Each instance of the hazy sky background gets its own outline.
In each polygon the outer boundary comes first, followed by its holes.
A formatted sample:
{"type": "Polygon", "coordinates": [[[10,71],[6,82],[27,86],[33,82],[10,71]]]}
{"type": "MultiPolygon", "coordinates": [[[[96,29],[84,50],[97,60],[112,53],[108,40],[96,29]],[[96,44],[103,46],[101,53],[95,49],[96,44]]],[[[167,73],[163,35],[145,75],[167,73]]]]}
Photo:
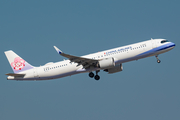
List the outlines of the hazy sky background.
{"type": "Polygon", "coordinates": [[[180,42],[180,0],[98,0],[33,0],[29,1],[19,0],[0,0],[0,42],[1,60],[0,64],[1,68],[0,81],[0,119],[3,120],[133,120],[180,120],[180,115],[180,50],[179,46],[180,42]],[[176,43],[176,48],[167,53],[160,55],[159,58],[162,62],[158,64],[155,57],[148,58],[123,64],[124,71],[110,75],[102,71],[98,74],[102,77],[99,81],[89,78],[87,73],[75,75],[70,77],[46,81],[36,81],[31,82],[23,81],[10,81],[6,80],[6,73],[11,73],[12,70],[3,52],[11,49],[31,64],[35,66],[45,65],[48,62],[57,62],[66,59],[56,53],[53,47],[55,45],[65,52],[70,54],[79,56],[129,44],[151,39],[152,38],[164,38],[176,43]]]}

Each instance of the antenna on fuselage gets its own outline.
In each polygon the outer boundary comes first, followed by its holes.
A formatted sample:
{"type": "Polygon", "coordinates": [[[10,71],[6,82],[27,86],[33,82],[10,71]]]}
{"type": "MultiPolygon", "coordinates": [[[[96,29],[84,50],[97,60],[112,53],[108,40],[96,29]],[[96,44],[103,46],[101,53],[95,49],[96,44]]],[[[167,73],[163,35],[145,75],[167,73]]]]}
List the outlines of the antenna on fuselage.
{"type": "Polygon", "coordinates": [[[153,38],[150,39],[153,40],[153,38]]]}

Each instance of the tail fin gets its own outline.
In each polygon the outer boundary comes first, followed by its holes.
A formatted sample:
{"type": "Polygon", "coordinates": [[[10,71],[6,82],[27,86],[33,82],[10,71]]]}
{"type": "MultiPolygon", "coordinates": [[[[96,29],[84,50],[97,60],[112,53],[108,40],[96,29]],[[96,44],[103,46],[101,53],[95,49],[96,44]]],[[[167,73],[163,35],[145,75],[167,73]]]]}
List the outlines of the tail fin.
{"type": "Polygon", "coordinates": [[[33,67],[33,66],[29,64],[29,63],[24,60],[19,56],[11,50],[7,51],[4,52],[11,66],[13,71],[15,72],[13,73],[18,73],[26,70],[34,68],[33,67]]]}

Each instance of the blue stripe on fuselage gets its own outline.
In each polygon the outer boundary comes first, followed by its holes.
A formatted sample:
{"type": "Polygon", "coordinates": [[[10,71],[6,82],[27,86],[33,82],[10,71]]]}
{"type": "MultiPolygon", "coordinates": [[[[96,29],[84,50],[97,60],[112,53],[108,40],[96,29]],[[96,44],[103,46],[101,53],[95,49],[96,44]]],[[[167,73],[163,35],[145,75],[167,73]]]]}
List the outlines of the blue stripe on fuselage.
{"type": "Polygon", "coordinates": [[[152,55],[157,52],[170,48],[175,46],[175,44],[173,43],[167,43],[169,44],[165,44],[156,48],[154,48],[145,52],[142,53],[133,57],[129,58],[123,59],[116,61],[117,64],[126,62],[139,59],[147,57],[152,55]]]}
{"type": "Polygon", "coordinates": [[[143,55],[147,56],[155,53],[156,52],[170,48],[175,46],[175,44],[173,43],[167,43],[169,44],[165,44],[156,48],[154,48],[150,50],[145,52],[138,55],[136,56],[145,56],[143,55]]]}

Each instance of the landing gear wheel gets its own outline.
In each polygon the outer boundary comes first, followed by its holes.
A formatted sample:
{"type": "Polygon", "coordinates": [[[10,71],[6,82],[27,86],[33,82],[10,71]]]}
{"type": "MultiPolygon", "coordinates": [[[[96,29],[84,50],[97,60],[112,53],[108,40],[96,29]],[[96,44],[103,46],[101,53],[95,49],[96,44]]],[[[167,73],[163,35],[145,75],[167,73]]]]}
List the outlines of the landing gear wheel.
{"type": "Polygon", "coordinates": [[[89,75],[90,78],[93,78],[94,77],[94,73],[92,72],[90,72],[89,75]]]}
{"type": "Polygon", "coordinates": [[[100,76],[99,75],[95,75],[94,79],[95,77],[95,80],[99,80],[100,78],[100,76]]]}
{"type": "Polygon", "coordinates": [[[155,56],[157,60],[157,64],[158,63],[162,62],[158,59],[158,55],[155,56]]]}
{"type": "Polygon", "coordinates": [[[158,60],[157,59],[157,63],[160,63],[162,61],[158,60]]]}

